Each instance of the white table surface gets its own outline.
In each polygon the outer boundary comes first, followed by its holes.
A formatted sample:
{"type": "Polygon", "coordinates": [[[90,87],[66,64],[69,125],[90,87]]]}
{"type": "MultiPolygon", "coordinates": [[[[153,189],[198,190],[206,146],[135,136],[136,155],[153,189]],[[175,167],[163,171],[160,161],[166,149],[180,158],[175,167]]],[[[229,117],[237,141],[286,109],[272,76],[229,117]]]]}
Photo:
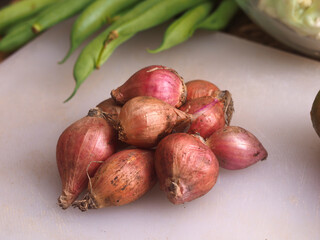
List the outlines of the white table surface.
{"type": "Polygon", "coordinates": [[[74,86],[72,70],[78,51],[63,65],[56,64],[67,52],[69,35],[72,21],[67,21],[48,31],[0,64],[0,147],[1,151],[0,162],[0,239],[22,239],[26,240],[49,239],[59,240],[102,239],[128,239],[159,240],[163,239],[272,240],[320,240],[320,141],[313,129],[309,114],[313,100],[320,87],[320,63],[242,40],[224,34],[208,32],[199,32],[189,41],[168,51],[153,55],[146,52],[146,48],[155,48],[161,43],[164,26],[141,33],[119,48],[99,71],[95,71],[80,88],[78,94],[67,104],[62,103],[71,92],[74,86]],[[68,125],[85,115],[89,109],[108,97],[111,90],[121,84],[136,71],[145,66],[153,64],[162,64],[176,69],[187,81],[198,78],[212,81],[222,89],[228,89],[233,95],[236,110],[231,124],[245,127],[259,138],[269,153],[268,159],[244,170],[232,171],[221,169],[217,184],[207,195],[192,202],[176,206],[170,203],[157,185],[141,199],[126,206],[92,210],[84,213],[72,208],[62,211],[56,203],[62,188],[55,161],[55,148],[58,137],[68,125]]]}

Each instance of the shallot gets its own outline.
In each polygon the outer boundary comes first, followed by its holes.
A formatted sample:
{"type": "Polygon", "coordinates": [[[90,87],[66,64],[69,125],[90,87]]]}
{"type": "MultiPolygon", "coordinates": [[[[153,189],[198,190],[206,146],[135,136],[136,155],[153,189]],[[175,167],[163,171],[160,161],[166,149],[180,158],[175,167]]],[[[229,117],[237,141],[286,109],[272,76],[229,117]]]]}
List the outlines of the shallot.
{"type": "Polygon", "coordinates": [[[104,114],[108,114],[110,116],[108,117],[114,118],[112,119],[116,121],[118,120],[118,116],[120,112],[121,108],[121,106],[117,105],[115,101],[111,98],[108,98],[97,105],[96,107],[100,108],[103,112],[104,114]]]}
{"type": "Polygon", "coordinates": [[[121,109],[118,122],[110,121],[118,131],[118,135],[120,140],[131,145],[143,148],[148,148],[156,146],[161,139],[174,131],[179,132],[185,131],[190,125],[191,120],[190,115],[158,99],[147,96],[139,96],[128,101],[121,109]]]}
{"type": "Polygon", "coordinates": [[[114,129],[109,125],[100,109],[96,108],[90,110],[87,116],[77,121],[71,125],[63,132],[59,138],[56,149],[56,156],[57,164],[62,184],[62,193],[58,200],[59,205],[64,209],[69,207],[86,187],[88,182],[87,174],[92,175],[96,171],[100,164],[98,162],[106,160],[115,150],[115,146],[116,134],[114,129]],[[96,163],[89,164],[94,161],[96,163]]]}
{"type": "Polygon", "coordinates": [[[138,71],[134,74],[121,86],[111,92],[113,99],[119,104],[123,104],[129,100],[135,97],[140,96],[149,96],[157,98],[172,105],[172,106],[179,107],[185,102],[186,98],[186,88],[182,77],[173,69],[164,66],[158,65],[153,65],[144,68],[138,71]]]}
{"type": "Polygon", "coordinates": [[[313,126],[315,130],[319,137],[320,137],[320,90],[314,100],[311,111],[311,118],[313,126]]]}
{"type": "Polygon", "coordinates": [[[118,152],[109,157],[100,167],[94,176],[89,180],[88,191],[83,200],[76,201],[73,205],[83,211],[111,206],[120,206],[134,201],[140,198],[154,186],[156,182],[156,176],[154,168],[154,151],[137,149],[131,149],[118,152]]]}
{"type": "Polygon", "coordinates": [[[224,127],[225,125],[229,125],[231,120],[234,109],[233,108],[233,103],[231,95],[228,91],[217,91],[217,97],[208,96],[192,99],[186,102],[180,109],[181,110],[192,115],[192,122],[190,127],[187,133],[200,134],[204,138],[208,138],[213,132],[219,129],[224,127]]]}
{"type": "Polygon", "coordinates": [[[176,133],[168,136],[161,140],[156,150],[155,157],[155,165],[156,171],[160,185],[160,189],[166,193],[168,200],[175,204],[180,204],[191,201],[202,196],[211,190],[215,184],[218,176],[219,168],[218,161],[208,146],[205,145],[201,140],[199,136],[195,136],[184,133],[176,133]]]}
{"type": "Polygon", "coordinates": [[[208,138],[206,142],[207,144],[219,160],[220,166],[226,169],[233,170],[242,169],[250,166],[259,161],[267,158],[268,154],[266,150],[261,143],[253,134],[246,130],[240,127],[234,126],[227,126],[221,129],[220,129],[215,132],[208,138]]]}
{"type": "Polygon", "coordinates": [[[193,99],[206,96],[215,96],[217,92],[219,89],[216,85],[208,81],[204,80],[193,80],[186,83],[187,93],[187,101],[193,99]]]}

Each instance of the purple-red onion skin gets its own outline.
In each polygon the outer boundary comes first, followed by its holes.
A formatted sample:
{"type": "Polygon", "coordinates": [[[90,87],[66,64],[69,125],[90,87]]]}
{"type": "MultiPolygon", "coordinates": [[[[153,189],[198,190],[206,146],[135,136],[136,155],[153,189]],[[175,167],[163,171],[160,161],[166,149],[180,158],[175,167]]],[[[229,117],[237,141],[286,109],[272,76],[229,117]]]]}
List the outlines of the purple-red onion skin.
{"type": "Polygon", "coordinates": [[[153,65],[144,68],[138,71],[134,74],[121,86],[111,92],[111,96],[117,103],[123,105],[129,100],[135,97],[140,96],[149,96],[157,98],[171,105],[176,107],[180,107],[184,103],[186,99],[186,88],[182,77],[174,70],[170,68],[164,66],[158,65],[153,65]]]}
{"type": "Polygon", "coordinates": [[[222,129],[220,129],[215,132],[208,138],[206,142],[218,159],[221,167],[227,169],[232,170],[236,170],[246,168],[254,164],[259,161],[267,158],[268,154],[266,150],[261,143],[253,134],[246,130],[240,127],[234,126],[227,126],[222,129]]]}
{"type": "Polygon", "coordinates": [[[219,91],[219,88],[214,84],[210,82],[205,80],[201,80],[197,79],[198,80],[191,80],[193,81],[186,82],[187,94],[187,101],[193,99],[206,96],[214,96],[216,95],[216,91],[219,91]]]}
{"type": "Polygon", "coordinates": [[[119,121],[116,126],[120,140],[128,144],[143,148],[148,148],[156,146],[161,139],[172,132],[172,131],[181,132],[188,128],[191,122],[190,115],[156,98],[145,96],[139,96],[141,97],[136,97],[130,100],[123,106],[119,115],[119,121]]]}
{"type": "Polygon", "coordinates": [[[58,200],[60,206],[64,209],[68,208],[72,204],[82,191],[86,189],[88,183],[87,168],[89,164],[88,173],[89,175],[93,175],[101,163],[89,163],[93,161],[104,161],[115,152],[115,147],[116,133],[112,126],[108,124],[104,118],[100,116],[89,116],[89,115],[72,124],[60,135],[56,149],[56,159],[59,172],[62,183],[62,193],[58,200]]]}
{"type": "Polygon", "coordinates": [[[194,134],[198,134],[204,138],[208,138],[212,133],[219,129],[224,127],[226,124],[225,118],[224,107],[223,103],[217,100],[216,98],[208,96],[200,97],[201,98],[192,99],[188,101],[182,106],[179,109],[189,114],[193,115],[191,125],[188,131],[188,133],[194,134]]]}
{"type": "Polygon", "coordinates": [[[156,150],[155,157],[155,165],[156,171],[160,185],[160,189],[164,191],[167,195],[167,199],[174,204],[180,204],[191,201],[204,195],[209,192],[216,183],[219,171],[219,164],[217,159],[208,146],[205,145],[198,137],[184,133],[175,133],[168,136],[161,140],[156,150]]]}
{"type": "Polygon", "coordinates": [[[155,184],[157,180],[154,167],[154,151],[137,149],[128,149],[115,153],[104,162],[100,167],[89,183],[88,188],[88,193],[83,201],[78,201],[73,205],[80,208],[80,210],[84,211],[91,208],[101,208],[111,206],[121,206],[132,202],[140,198],[150,190],[155,184]]]}
{"type": "Polygon", "coordinates": [[[100,108],[104,113],[109,115],[109,117],[111,117],[116,121],[118,120],[118,116],[121,110],[121,106],[117,105],[115,101],[111,98],[110,98],[108,99],[107,99],[98,104],[96,107],[100,108]]]}
{"type": "Polygon", "coordinates": [[[320,90],[314,100],[311,111],[311,118],[313,126],[315,130],[319,137],[320,137],[320,90]]]}

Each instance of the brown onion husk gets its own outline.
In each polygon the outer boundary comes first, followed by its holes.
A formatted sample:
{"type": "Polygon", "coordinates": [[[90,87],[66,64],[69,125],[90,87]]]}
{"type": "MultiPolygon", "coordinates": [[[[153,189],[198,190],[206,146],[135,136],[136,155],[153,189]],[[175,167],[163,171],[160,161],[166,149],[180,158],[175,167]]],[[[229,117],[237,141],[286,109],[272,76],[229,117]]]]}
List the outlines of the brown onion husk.
{"type": "Polygon", "coordinates": [[[111,95],[114,100],[119,104],[123,105],[129,100],[135,97],[140,96],[149,96],[157,98],[171,105],[176,107],[180,107],[184,103],[186,99],[186,87],[184,83],[183,79],[174,69],[167,67],[159,65],[154,65],[143,68],[135,73],[121,86],[116,89],[111,91],[111,95]]]}
{"type": "Polygon", "coordinates": [[[225,118],[225,122],[228,127],[230,125],[234,110],[234,105],[231,93],[227,90],[223,90],[225,91],[218,91],[217,94],[216,98],[220,100],[219,101],[223,103],[224,107],[223,112],[224,110],[225,118]]]}
{"type": "Polygon", "coordinates": [[[93,175],[102,162],[100,161],[104,161],[115,152],[115,147],[116,133],[112,126],[108,123],[100,109],[94,108],[89,111],[88,115],[72,124],[60,135],[56,149],[56,160],[62,184],[62,193],[58,199],[58,204],[64,209],[68,208],[82,192],[86,189],[88,182],[87,174],[93,175]]]}
{"type": "Polygon", "coordinates": [[[118,119],[119,114],[121,110],[121,106],[118,105],[112,98],[108,98],[97,105],[96,107],[100,108],[104,113],[110,115],[108,116],[113,118],[113,120],[117,121],[118,119]]]}
{"type": "Polygon", "coordinates": [[[161,140],[156,150],[155,157],[155,165],[156,171],[160,185],[160,189],[166,193],[168,200],[174,204],[180,204],[191,201],[204,195],[209,192],[216,183],[219,171],[219,166],[218,161],[208,146],[205,145],[198,135],[196,136],[185,133],[176,133],[168,136],[161,140]]]}
{"type": "MultiPolygon", "coordinates": [[[[108,98],[97,105],[96,107],[100,108],[102,112],[106,115],[108,115],[108,118],[113,120],[114,121],[118,121],[118,118],[121,110],[121,106],[117,104],[116,103],[112,98],[108,98]]],[[[128,147],[129,145],[117,139],[116,140],[116,151],[119,151],[124,149],[128,147]]]]}
{"type": "Polygon", "coordinates": [[[243,128],[236,126],[227,126],[221,129],[220,129],[215,132],[208,138],[206,142],[218,159],[221,167],[227,169],[232,170],[236,170],[246,168],[258,162],[267,158],[268,154],[266,150],[263,146],[261,142],[251,133],[243,128]]]}
{"type": "Polygon", "coordinates": [[[224,127],[225,125],[229,125],[231,120],[234,109],[232,100],[231,95],[228,91],[218,91],[215,97],[210,96],[206,96],[189,100],[179,109],[185,112],[192,115],[192,122],[190,127],[188,133],[196,134],[200,134],[203,138],[207,138],[214,132],[219,129],[224,127]]]}
{"type": "Polygon", "coordinates": [[[319,137],[320,137],[320,91],[319,91],[314,100],[311,111],[310,113],[313,126],[315,130],[319,137]]]}
{"type": "Polygon", "coordinates": [[[161,139],[172,132],[181,132],[185,131],[189,128],[191,121],[190,115],[158,99],[147,96],[139,96],[130,100],[123,106],[119,115],[119,121],[115,122],[110,119],[112,123],[117,130],[119,139],[128,144],[143,148],[150,148],[156,146],[161,139]]]}
{"type": "Polygon", "coordinates": [[[198,98],[206,96],[216,96],[217,92],[221,90],[214,84],[208,81],[199,79],[195,79],[197,80],[188,81],[186,84],[187,91],[187,95],[186,99],[187,101],[189,100],[198,98]]]}
{"type": "Polygon", "coordinates": [[[89,209],[94,209],[112,206],[121,206],[132,202],[140,198],[150,190],[155,184],[157,180],[154,167],[154,151],[150,150],[132,149],[128,149],[115,153],[104,162],[93,177],[90,180],[88,186],[88,191],[83,200],[76,201],[72,206],[77,207],[82,211],[85,211],[89,209]]]}

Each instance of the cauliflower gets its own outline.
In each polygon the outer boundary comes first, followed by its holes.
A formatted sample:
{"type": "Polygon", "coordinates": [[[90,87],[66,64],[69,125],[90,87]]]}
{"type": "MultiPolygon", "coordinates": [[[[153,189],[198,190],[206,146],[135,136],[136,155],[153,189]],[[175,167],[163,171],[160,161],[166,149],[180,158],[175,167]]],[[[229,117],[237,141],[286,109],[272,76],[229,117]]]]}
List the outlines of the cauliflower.
{"type": "Polygon", "coordinates": [[[258,4],[259,9],[260,9],[272,17],[279,20],[300,34],[306,36],[314,37],[315,38],[320,39],[320,0],[260,0],[258,4]]]}

